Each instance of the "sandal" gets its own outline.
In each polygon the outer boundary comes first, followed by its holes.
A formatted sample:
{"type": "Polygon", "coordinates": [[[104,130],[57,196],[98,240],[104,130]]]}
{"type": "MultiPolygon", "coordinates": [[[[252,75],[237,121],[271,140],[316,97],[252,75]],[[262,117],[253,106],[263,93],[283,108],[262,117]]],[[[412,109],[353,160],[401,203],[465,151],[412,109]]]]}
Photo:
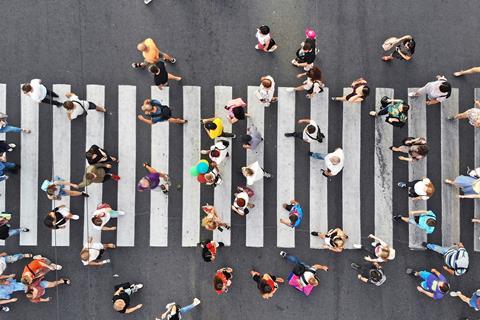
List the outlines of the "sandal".
{"type": "Polygon", "coordinates": [[[70,285],[71,283],[70,279],[62,279],[64,278],[60,279],[63,281],[63,284],[70,285]]]}

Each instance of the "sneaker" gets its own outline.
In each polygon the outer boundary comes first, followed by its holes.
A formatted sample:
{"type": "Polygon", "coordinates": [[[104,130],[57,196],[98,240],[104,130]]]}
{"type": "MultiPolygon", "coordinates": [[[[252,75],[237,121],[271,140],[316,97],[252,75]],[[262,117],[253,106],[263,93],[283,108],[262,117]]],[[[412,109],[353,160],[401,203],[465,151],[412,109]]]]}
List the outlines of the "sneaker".
{"type": "Polygon", "coordinates": [[[122,211],[117,210],[118,214],[122,216],[126,214],[124,213],[126,212],[122,211]]]}
{"type": "Polygon", "coordinates": [[[79,215],[73,215],[72,214],[71,219],[76,220],[80,219],[79,218],[79,215]]]}
{"type": "Polygon", "coordinates": [[[422,242],[421,245],[422,246],[426,248],[427,248],[427,244],[429,243],[425,242],[422,242]]]}
{"type": "Polygon", "coordinates": [[[294,92],[294,88],[289,88],[291,87],[287,88],[286,87],[286,92],[294,92]]]}
{"type": "Polygon", "coordinates": [[[310,234],[313,236],[319,236],[319,233],[315,231],[312,231],[310,234]]]}
{"type": "Polygon", "coordinates": [[[281,251],[280,254],[281,257],[284,258],[286,257],[287,253],[285,251],[281,251]]]}
{"type": "Polygon", "coordinates": [[[119,181],[121,179],[119,175],[113,174],[111,174],[111,176],[112,180],[117,181],[119,181]]]}
{"type": "Polygon", "coordinates": [[[351,263],[351,266],[354,270],[358,270],[362,267],[356,263],[351,263]]]}
{"type": "Polygon", "coordinates": [[[353,244],[353,247],[356,249],[362,249],[363,245],[362,247],[362,244],[353,244]]]}
{"type": "Polygon", "coordinates": [[[172,58],[172,59],[167,62],[169,62],[173,64],[176,63],[176,58],[172,58]]]}
{"type": "Polygon", "coordinates": [[[82,192],[82,196],[88,198],[89,196],[86,192],[82,192]]]}
{"type": "Polygon", "coordinates": [[[401,221],[402,216],[400,215],[395,215],[394,217],[393,215],[393,220],[397,221],[401,221]]]}
{"type": "Polygon", "coordinates": [[[103,264],[107,264],[111,262],[111,260],[109,259],[105,259],[104,261],[103,259],[103,264]]]}
{"type": "Polygon", "coordinates": [[[408,96],[411,97],[416,97],[416,92],[412,92],[408,93],[408,96]]]}
{"type": "Polygon", "coordinates": [[[8,146],[13,150],[15,147],[16,149],[16,144],[12,143],[9,143],[8,146]]]}
{"type": "Polygon", "coordinates": [[[232,139],[235,139],[237,137],[236,134],[233,134],[232,139]]]}
{"type": "Polygon", "coordinates": [[[140,283],[138,284],[133,285],[133,286],[135,290],[139,290],[143,288],[143,284],[140,283]]]}
{"type": "Polygon", "coordinates": [[[313,156],[313,152],[309,151],[308,154],[309,156],[313,156]]]}
{"type": "Polygon", "coordinates": [[[293,133],[285,133],[285,135],[284,133],[285,137],[293,137],[296,135],[293,133]]]}
{"type": "Polygon", "coordinates": [[[136,68],[134,69],[138,68],[141,68],[141,64],[139,63],[133,63],[131,64],[132,68],[136,68]]]}
{"type": "Polygon", "coordinates": [[[460,291],[452,291],[448,293],[450,294],[449,295],[453,297],[457,297],[462,294],[461,293],[460,291]]]}
{"type": "Polygon", "coordinates": [[[2,306],[1,311],[5,312],[9,312],[10,310],[11,309],[7,306],[2,306]]]}
{"type": "Polygon", "coordinates": [[[404,182],[399,182],[398,181],[397,186],[401,188],[406,188],[407,186],[408,185],[404,182]]]}
{"type": "Polygon", "coordinates": [[[63,267],[62,266],[58,264],[54,264],[54,269],[58,271],[61,270],[62,270],[63,267]]]}
{"type": "Polygon", "coordinates": [[[31,230],[27,228],[22,228],[21,231],[24,232],[28,232],[31,230]]]}
{"type": "Polygon", "coordinates": [[[266,173],[265,172],[264,177],[268,179],[271,178],[272,178],[272,174],[268,173],[266,173]]]}
{"type": "Polygon", "coordinates": [[[408,267],[405,271],[407,275],[413,275],[415,272],[413,269],[409,268],[408,267]]]}
{"type": "Polygon", "coordinates": [[[455,117],[453,116],[449,117],[446,119],[452,121],[455,120],[455,117]]]}
{"type": "Polygon", "coordinates": [[[336,101],[336,97],[331,97],[332,102],[333,101],[336,101]]]}
{"type": "Polygon", "coordinates": [[[201,303],[200,299],[196,298],[194,298],[193,303],[195,306],[199,305],[201,303]]]}

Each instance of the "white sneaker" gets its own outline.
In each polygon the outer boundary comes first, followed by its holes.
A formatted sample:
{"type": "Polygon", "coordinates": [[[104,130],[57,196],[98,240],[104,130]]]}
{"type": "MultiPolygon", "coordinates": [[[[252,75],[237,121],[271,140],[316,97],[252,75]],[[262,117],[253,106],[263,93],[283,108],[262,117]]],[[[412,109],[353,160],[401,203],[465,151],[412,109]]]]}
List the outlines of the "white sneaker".
{"type": "Polygon", "coordinates": [[[146,4],[149,4],[152,0],[144,0],[145,5],[146,4]]]}
{"type": "Polygon", "coordinates": [[[416,97],[416,92],[412,92],[408,93],[408,96],[411,97],[416,97]]]}
{"type": "Polygon", "coordinates": [[[174,306],[174,305],[177,303],[173,302],[171,303],[170,303],[166,305],[166,309],[170,309],[169,308],[174,306]]]}
{"type": "Polygon", "coordinates": [[[453,297],[457,297],[462,293],[459,291],[452,291],[448,294],[451,294],[449,295],[453,297]]]}
{"type": "Polygon", "coordinates": [[[55,270],[60,271],[58,270],[62,270],[63,267],[61,265],[55,264],[54,265],[55,270]]]}
{"type": "Polygon", "coordinates": [[[106,259],[102,261],[103,264],[107,264],[111,262],[110,259],[106,259]]]}
{"type": "Polygon", "coordinates": [[[122,216],[126,214],[125,213],[124,211],[118,211],[117,209],[118,214],[122,216]]]}
{"type": "Polygon", "coordinates": [[[140,283],[133,286],[137,289],[135,290],[139,290],[143,288],[143,284],[140,283]]]}
{"type": "Polygon", "coordinates": [[[294,88],[289,88],[291,87],[285,89],[287,90],[285,91],[290,92],[294,92],[294,88]]]}
{"type": "Polygon", "coordinates": [[[197,298],[194,298],[193,303],[196,307],[198,305],[202,302],[197,298]]]}
{"type": "Polygon", "coordinates": [[[360,244],[353,244],[353,247],[356,249],[362,249],[362,245],[360,244]]]}
{"type": "Polygon", "coordinates": [[[79,218],[79,215],[72,215],[71,219],[76,220],[80,219],[79,218]]]}

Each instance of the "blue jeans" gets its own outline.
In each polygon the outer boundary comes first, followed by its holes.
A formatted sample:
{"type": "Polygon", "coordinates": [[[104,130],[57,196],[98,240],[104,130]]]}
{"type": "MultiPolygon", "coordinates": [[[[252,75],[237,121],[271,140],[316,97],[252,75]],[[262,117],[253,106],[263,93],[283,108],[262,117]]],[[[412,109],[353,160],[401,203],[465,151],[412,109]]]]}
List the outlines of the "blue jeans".
{"type": "Polygon", "coordinates": [[[285,257],[286,260],[295,265],[302,265],[306,268],[310,268],[310,266],[306,264],[297,257],[293,255],[287,254],[285,257]]]}
{"type": "Polygon", "coordinates": [[[429,249],[436,252],[441,254],[443,255],[451,248],[447,247],[443,247],[435,244],[431,244],[429,243],[425,246],[429,249]]]}
{"type": "Polygon", "coordinates": [[[313,153],[312,153],[311,157],[312,157],[319,160],[324,160],[324,159],[326,156],[326,154],[316,153],[317,152],[313,153]]]}
{"type": "Polygon", "coordinates": [[[12,236],[18,235],[21,231],[21,229],[9,229],[8,234],[9,232],[9,237],[12,236]]]}
{"type": "Polygon", "coordinates": [[[0,128],[0,133],[9,133],[11,132],[18,133],[22,132],[22,129],[17,127],[13,126],[7,124],[6,126],[0,128]]]}
{"type": "Polygon", "coordinates": [[[184,307],[180,308],[179,313],[182,314],[188,313],[190,311],[196,307],[196,305],[194,305],[193,303],[189,305],[184,307]]]}
{"type": "Polygon", "coordinates": [[[24,258],[24,255],[22,254],[12,254],[14,255],[9,255],[2,257],[0,257],[0,259],[2,259],[7,263],[13,263],[19,260],[24,258]]]}

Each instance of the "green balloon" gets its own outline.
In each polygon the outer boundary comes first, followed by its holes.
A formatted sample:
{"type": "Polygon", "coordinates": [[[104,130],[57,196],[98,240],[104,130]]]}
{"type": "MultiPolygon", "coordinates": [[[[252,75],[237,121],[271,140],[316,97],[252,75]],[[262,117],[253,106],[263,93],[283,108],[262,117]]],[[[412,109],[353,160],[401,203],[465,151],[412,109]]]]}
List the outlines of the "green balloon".
{"type": "Polygon", "coordinates": [[[195,177],[198,176],[199,172],[197,170],[196,166],[192,166],[190,169],[190,172],[191,176],[195,177]]]}

